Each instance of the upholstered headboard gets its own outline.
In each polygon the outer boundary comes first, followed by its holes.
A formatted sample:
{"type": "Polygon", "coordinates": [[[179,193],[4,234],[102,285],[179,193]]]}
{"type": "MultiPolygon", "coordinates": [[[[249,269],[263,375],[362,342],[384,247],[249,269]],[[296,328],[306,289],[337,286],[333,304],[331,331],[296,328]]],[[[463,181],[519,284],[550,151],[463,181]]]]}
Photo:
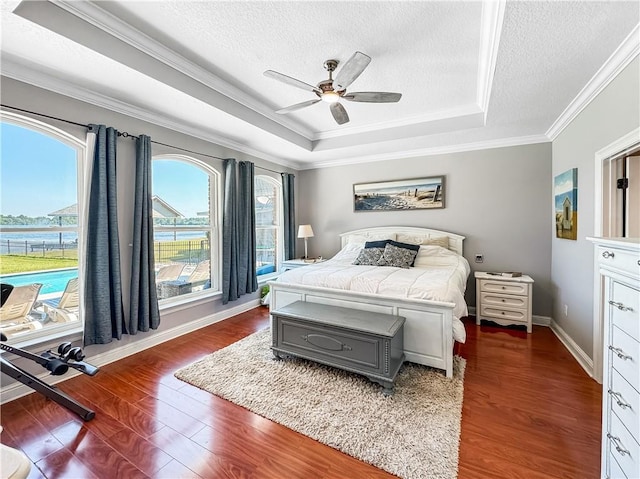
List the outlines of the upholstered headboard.
{"type": "Polygon", "coordinates": [[[453,233],[432,229],[417,227],[393,226],[386,226],[382,227],[375,227],[360,229],[340,234],[342,247],[351,242],[359,242],[382,239],[392,239],[405,242],[420,244],[422,239],[428,238],[431,241],[444,237],[448,237],[448,249],[457,253],[463,256],[463,241],[466,237],[453,233]]]}

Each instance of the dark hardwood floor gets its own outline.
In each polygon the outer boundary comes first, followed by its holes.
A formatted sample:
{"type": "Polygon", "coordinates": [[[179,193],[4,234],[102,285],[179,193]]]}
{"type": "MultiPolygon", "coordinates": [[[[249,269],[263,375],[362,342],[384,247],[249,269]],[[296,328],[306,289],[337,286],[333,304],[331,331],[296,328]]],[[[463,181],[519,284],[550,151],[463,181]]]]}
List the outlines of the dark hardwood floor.
{"type": "MultiPolygon", "coordinates": [[[[30,478],[236,478],[388,478],[395,477],[174,378],[173,371],[268,325],[268,309],[261,307],[105,366],[95,377],[79,376],[60,383],[59,388],[96,410],[96,418],[88,422],[35,393],[1,406],[2,443],[21,449],[33,463],[30,478]]],[[[474,325],[473,318],[466,318],[468,341],[457,350],[467,360],[459,462],[459,479],[508,478],[568,478],[585,479],[599,477],[601,387],[586,374],[548,328],[534,326],[533,334],[506,328],[474,325]]]]}

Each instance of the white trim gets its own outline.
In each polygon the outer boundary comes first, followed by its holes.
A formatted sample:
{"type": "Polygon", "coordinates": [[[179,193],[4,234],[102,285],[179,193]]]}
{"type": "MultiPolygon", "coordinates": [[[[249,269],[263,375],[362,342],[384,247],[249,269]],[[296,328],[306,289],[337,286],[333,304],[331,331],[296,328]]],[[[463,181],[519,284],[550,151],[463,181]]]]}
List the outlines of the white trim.
{"type": "Polygon", "coordinates": [[[496,65],[501,34],[503,23],[506,0],[495,0],[493,1],[485,0],[482,5],[482,12],[480,42],[477,85],[477,103],[479,107],[484,114],[482,123],[486,124],[486,119],[488,111],[496,65]]]}
{"type": "Polygon", "coordinates": [[[530,136],[506,138],[479,141],[471,143],[439,146],[402,151],[396,151],[392,152],[360,156],[344,159],[319,161],[307,163],[298,166],[298,170],[302,170],[367,163],[382,161],[402,159],[425,156],[430,156],[506,147],[543,143],[548,143],[551,141],[544,135],[530,135],[530,136]]]}
{"type": "Polygon", "coordinates": [[[575,342],[552,318],[551,320],[550,328],[566,348],[590,377],[593,377],[593,361],[575,342]]]}
{"type": "MultiPolygon", "coordinates": [[[[111,363],[194,331],[253,309],[259,306],[259,300],[256,299],[243,304],[170,329],[149,334],[145,338],[86,359],[92,364],[98,367],[104,366],[111,363]]],[[[32,393],[32,389],[18,382],[2,388],[2,394],[0,398],[0,405],[32,393]]],[[[83,374],[70,368],[70,372],[63,376],[56,377],[52,381],[49,373],[42,373],[36,377],[50,384],[56,384],[81,374],[83,374]]]]}
{"type": "Polygon", "coordinates": [[[546,136],[553,140],[570,124],[591,101],[640,53],[640,24],[638,24],[623,41],[620,45],[555,121],[547,131],[546,136]]]}
{"type": "Polygon", "coordinates": [[[90,104],[175,131],[253,156],[267,160],[287,168],[297,169],[298,165],[260,151],[222,136],[214,134],[209,131],[192,126],[188,126],[175,120],[168,116],[126,103],[100,93],[88,89],[66,80],[61,80],[45,74],[30,67],[6,58],[6,55],[2,61],[2,74],[7,77],[72,98],[90,104]]]}

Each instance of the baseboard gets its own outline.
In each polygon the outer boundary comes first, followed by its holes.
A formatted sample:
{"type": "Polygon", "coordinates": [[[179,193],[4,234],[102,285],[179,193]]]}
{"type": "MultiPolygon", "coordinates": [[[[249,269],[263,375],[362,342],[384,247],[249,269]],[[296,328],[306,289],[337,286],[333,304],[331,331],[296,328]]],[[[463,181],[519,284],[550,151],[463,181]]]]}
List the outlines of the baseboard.
{"type": "MultiPolygon", "coordinates": [[[[183,335],[250,310],[260,305],[260,301],[256,299],[237,306],[164,331],[160,331],[145,338],[94,356],[88,359],[94,366],[101,367],[183,335]]],[[[0,405],[34,392],[32,389],[18,382],[16,382],[4,388],[3,386],[0,401],[0,405]]],[[[52,376],[46,372],[36,376],[51,385],[65,381],[83,373],[70,368],[69,372],[63,376],[52,376]]]]}
{"type": "Polygon", "coordinates": [[[566,348],[572,355],[589,376],[593,378],[593,361],[573,340],[555,321],[551,320],[550,328],[566,348]]]}

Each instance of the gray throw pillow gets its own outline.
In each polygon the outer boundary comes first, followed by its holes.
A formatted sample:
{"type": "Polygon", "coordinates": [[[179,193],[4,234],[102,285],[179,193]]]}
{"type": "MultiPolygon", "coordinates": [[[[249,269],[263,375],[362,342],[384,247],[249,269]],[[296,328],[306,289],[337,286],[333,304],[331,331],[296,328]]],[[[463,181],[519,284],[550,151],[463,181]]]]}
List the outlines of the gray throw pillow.
{"type": "Polygon", "coordinates": [[[374,266],[378,265],[378,261],[379,261],[383,254],[384,250],[383,248],[366,248],[362,249],[353,264],[356,265],[370,265],[374,266]]]}
{"type": "Polygon", "coordinates": [[[378,260],[377,265],[380,266],[389,266],[403,268],[407,269],[414,263],[417,252],[415,250],[397,247],[390,244],[386,244],[382,257],[378,260]]]}

